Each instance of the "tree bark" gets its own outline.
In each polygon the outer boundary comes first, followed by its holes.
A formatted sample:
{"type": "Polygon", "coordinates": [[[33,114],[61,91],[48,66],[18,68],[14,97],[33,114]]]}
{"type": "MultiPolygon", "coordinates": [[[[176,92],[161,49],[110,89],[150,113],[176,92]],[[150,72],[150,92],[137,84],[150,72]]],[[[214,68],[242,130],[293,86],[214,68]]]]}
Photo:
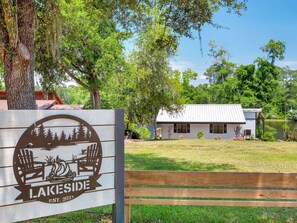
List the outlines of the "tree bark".
{"type": "MultiPolygon", "coordinates": [[[[34,66],[33,68],[34,61],[34,23],[35,17],[34,4],[32,0],[22,0],[17,2],[15,6],[16,10],[15,16],[9,20],[5,20],[1,15],[3,36],[4,36],[3,40],[5,48],[3,55],[4,69],[4,77],[6,89],[7,101],[8,109],[36,109],[36,106],[34,90],[34,66]],[[12,24],[17,27],[12,27],[5,23],[12,20],[16,21],[12,24]],[[9,28],[14,29],[14,32],[10,31],[9,28]],[[15,42],[10,40],[15,39],[15,42]]],[[[3,7],[12,7],[11,3],[2,3],[1,14],[3,11],[3,7]]]]}
{"type": "Polygon", "coordinates": [[[95,109],[101,109],[101,103],[100,92],[98,90],[94,90],[94,89],[90,92],[91,100],[92,108],[95,109]]]}

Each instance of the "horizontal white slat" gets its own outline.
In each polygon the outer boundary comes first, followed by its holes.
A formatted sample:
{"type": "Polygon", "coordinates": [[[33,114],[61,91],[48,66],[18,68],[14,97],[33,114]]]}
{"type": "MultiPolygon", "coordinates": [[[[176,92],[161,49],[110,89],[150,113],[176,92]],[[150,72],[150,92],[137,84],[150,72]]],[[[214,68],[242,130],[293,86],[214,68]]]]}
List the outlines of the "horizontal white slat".
{"type": "Polygon", "coordinates": [[[73,200],[68,202],[56,204],[51,204],[40,202],[30,202],[9,206],[0,207],[0,222],[5,223],[18,221],[31,219],[46,216],[58,214],[83,209],[99,206],[107,205],[115,203],[115,189],[100,191],[92,193],[85,193],[73,200]]]}
{"type": "MultiPolygon", "coordinates": [[[[22,135],[24,133],[25,129],[0,129],[0,147],[15,147],[18,141],[22,135]]],[[[101,141],[110,141],[114,140],[114,126],[95,126],[93,127],[96,132],[98,136],[101,141]]]]}
{"type": "Polygon", "coordinates": [[[110,141],[115,140],[115,127],[113,126],[95,126],[93,127],[99,137],[100,141],[110,141]]]}
{"type": "MultiPolygon", "coordinates": [[[[0,187],[5,186],[13,185],[17,184],[14,174],[13,168],[11,167],[7,167],[5,168],[0,168],[0,187]]],[[[111,173],[114,172],[115,160],[115,158],[113,157],[107,157],[109,158],[104,158],[102,159],[102,163],[99,174],[107,173],[111,173]]],[[[51,170],[49,169],[47,169],[46,174],[51,170]]],[[[73,171],[76,171],[74,168],[73,171]]]]}
{"type": "MultiPolygon", "coordinates": [[[[14,150],[16,150],[13,148],[7,148],[3,149],[0,149],[0,167],[5,167],[12,166],[14,150]]],[[[114,141],[111,141],[107,142],[103,142],[101,143],[102,147],[102,157],[107,157],[114,156],[115,154],[115,143],[114,141]]],[[[72,150],[65,150],[64,152],[63,150],[63,155],[67,155],[71,156],[73,154],[72,150]]],[[[36,156],[35,152],[34,155],[35,156],[36,156]]],[[[44,161],[43,159],[42,161],[44,161]]]]}
{"type": "MultiPolygon", "coordinates": [[[[14,200],[19,196],[20,192],[20,191],[16,189],[15,188],[14,186],[10,186],[8,187],[4,187],[0,188],[0,207],[6,205],[16,204],[19,203],[23,203],[23,201],[21,200],[14,200]]],[[[113,189],[114,187],[114,173],[109,173],[111,174],[104,174],[98,179],[98,183],[102,184],[101,185],[101,186],[96,188],[96,190],[101,191],[99,190],[113,189]]]]}
{"type": "Polygon", "coordinates": [[[54,115],[65,114],[72,115],[82,119],[91,125],[106,125],[115,124],[115,110],[61,110],[57,111],[51,110],[10,110],[4,111],[3,109],[0,113],[0,128],[15,127],[28,127],[37,121],[48,116],[54,115]]]}
{"type": "Polygon", "coordinates": [[[0,147],[15,147],[18,141],[22,135],[25,131],[25,129],[0,129],[0,147]]]}

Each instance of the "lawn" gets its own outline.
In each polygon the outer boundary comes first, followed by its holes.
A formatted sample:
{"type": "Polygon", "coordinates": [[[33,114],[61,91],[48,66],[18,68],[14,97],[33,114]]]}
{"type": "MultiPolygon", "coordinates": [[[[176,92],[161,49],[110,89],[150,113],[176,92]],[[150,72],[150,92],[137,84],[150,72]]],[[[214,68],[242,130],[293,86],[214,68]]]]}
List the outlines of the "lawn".
{"type": "MultiPolygon", "coordinates": [[[[197,171],[226,171],[269,172],[297,172],[297,143],[291,142],[272,142],[250,141],[214,140],[184,140],[137,141],[126,141],[125,146],[125,168],[135,170],[174,170],[197,171]]],[[[265,208],[243,207],[200,207],[178,206],[135,205],[133,204],[131,214],[132,222],[185,223],[207,223],[211,222],[218,223],[249,223],[253,222],[260,223],[297,223],[297,208],[265,208]]],[[[90,209],[86,211],[80,211],[52,217],[35,220],[33,222],[109,222],[111,207],[102,207],[90,209]]]]}
{"type": "MultiPolygon", "coordinates": [[[[142,141],[126,142],[125,149],[125,165],[127,169],[140,170],[169,170],[202,171],[220,171],[273,172],[297,172],[297,143],[287,142],[238,141],[228,140],[163,140],[161,141],[142,141]]],[[[295,208],[264,208],[242,207],[207,207],[159,206],[149,205],[145,206],[135,205],[132,208],[132,221],[135,222],[194,222],[217,222],[215,223],[230,222],[265,222],[269,223],[284,222],[297,222],[297,214],[295,208]]]]}
{"type": "Polygon", "coordinates": [[[273,142],[251,141],[219,140],[193,140],[185,139],[183,140],[140,141],[126,142],[125,147],[125,167],[129,169],[138,170],[175,170],[208,171],[235,171],[258,172],[297,172],[297,143],[291,142],[273,142]]]}

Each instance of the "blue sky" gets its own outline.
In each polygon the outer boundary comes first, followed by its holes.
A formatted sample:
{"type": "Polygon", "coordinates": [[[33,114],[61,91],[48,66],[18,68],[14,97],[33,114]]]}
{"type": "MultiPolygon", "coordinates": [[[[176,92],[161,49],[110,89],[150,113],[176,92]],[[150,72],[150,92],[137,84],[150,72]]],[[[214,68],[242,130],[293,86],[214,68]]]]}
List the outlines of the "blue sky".
{"type": "Polygon", "coordinates": [[[204,26],[201,33],[202,37],[202,44],[203,54],[201,56],[199,39],[192,40],[186,38],[182,38],[179,45],[178,54],[175,58],[171,59],[171,65],[174,69],[178,69],[182,71],[188,68],[198,72],[198,80],[193,84],[197,84],[206,81],[203,76],[204,71],[212,64],[213,59],[208,56],[209,49],[208,45],[209,41],[214,40],[218,46],[221,46],[228,50],[231,55],[230,61],[239,64],[250,64],[259,56],[265,56],[259,48],[264,45],[271,39],[284,41],[286,44],[286,50],[285,59],[276,63],[280,66],[288,66],[292,69],[297,69],[297,0],[249,0],[247,4],[248,9],[245,11],[243,16],[239,16],[221,11],[216,14],[212,21],[230,29],[217,29],[211,26],[204,26]]]}

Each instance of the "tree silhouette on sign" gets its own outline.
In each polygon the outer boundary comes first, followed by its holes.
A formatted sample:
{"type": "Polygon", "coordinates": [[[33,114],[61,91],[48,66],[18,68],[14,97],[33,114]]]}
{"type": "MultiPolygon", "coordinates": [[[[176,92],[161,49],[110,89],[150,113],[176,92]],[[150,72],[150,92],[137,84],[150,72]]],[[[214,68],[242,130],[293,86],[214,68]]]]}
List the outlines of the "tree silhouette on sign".
{"type": "Polygon", "coordinates": [[[77,135],[76,128],[74,128],[72,134],[71,141],[74,142],[77,140],[77,135]]]}
{"type": "Polygon", "coordinates": [[[48,129],[47,134],[45,138],[45,141],[48,145],[49,143],[52,144],[53,142],[53,138],[54,140],[53,134],[50,129],[48,129]]]}
{"type": "Polygon", "coordinates": [[[38,145],[41,145],[45,142],[46,138],[45,128],[44,127],[42,123],[38,129],[38,135],[37,140],[38,138],[37,142],[38,140],[38,145]]]}
{"type": "Polygon", "coordinates": [[[91,138],[91,133],[88,129],[85,137],[85,139],[89,141],[91,138]]]}
{"type": "Polygon", "coordinates": [[[67,143],[68,141],[70,143],[72,140],[72,138],[70,134],[67,139],[67,143]]]}
{"type": "Polygon", "coordinates": [[[67,144],[66,133],[65,135],[64,129],[61,133],[59,142],[61,143],[59,144],[67,144]]]}
{"type": "Polygon", "coordinates": [[[53,145],[55,145],[55,146],[59,144],[59,138],[57,133],[56,132],[53,140],[53,145]]]}
{"type": "Polygon", "coordinates": [[[85,141],[86,140],[85,136],[85,134],[86,136],[84,127],[81,123],[78,130],[77,141],[85,141]]]}

